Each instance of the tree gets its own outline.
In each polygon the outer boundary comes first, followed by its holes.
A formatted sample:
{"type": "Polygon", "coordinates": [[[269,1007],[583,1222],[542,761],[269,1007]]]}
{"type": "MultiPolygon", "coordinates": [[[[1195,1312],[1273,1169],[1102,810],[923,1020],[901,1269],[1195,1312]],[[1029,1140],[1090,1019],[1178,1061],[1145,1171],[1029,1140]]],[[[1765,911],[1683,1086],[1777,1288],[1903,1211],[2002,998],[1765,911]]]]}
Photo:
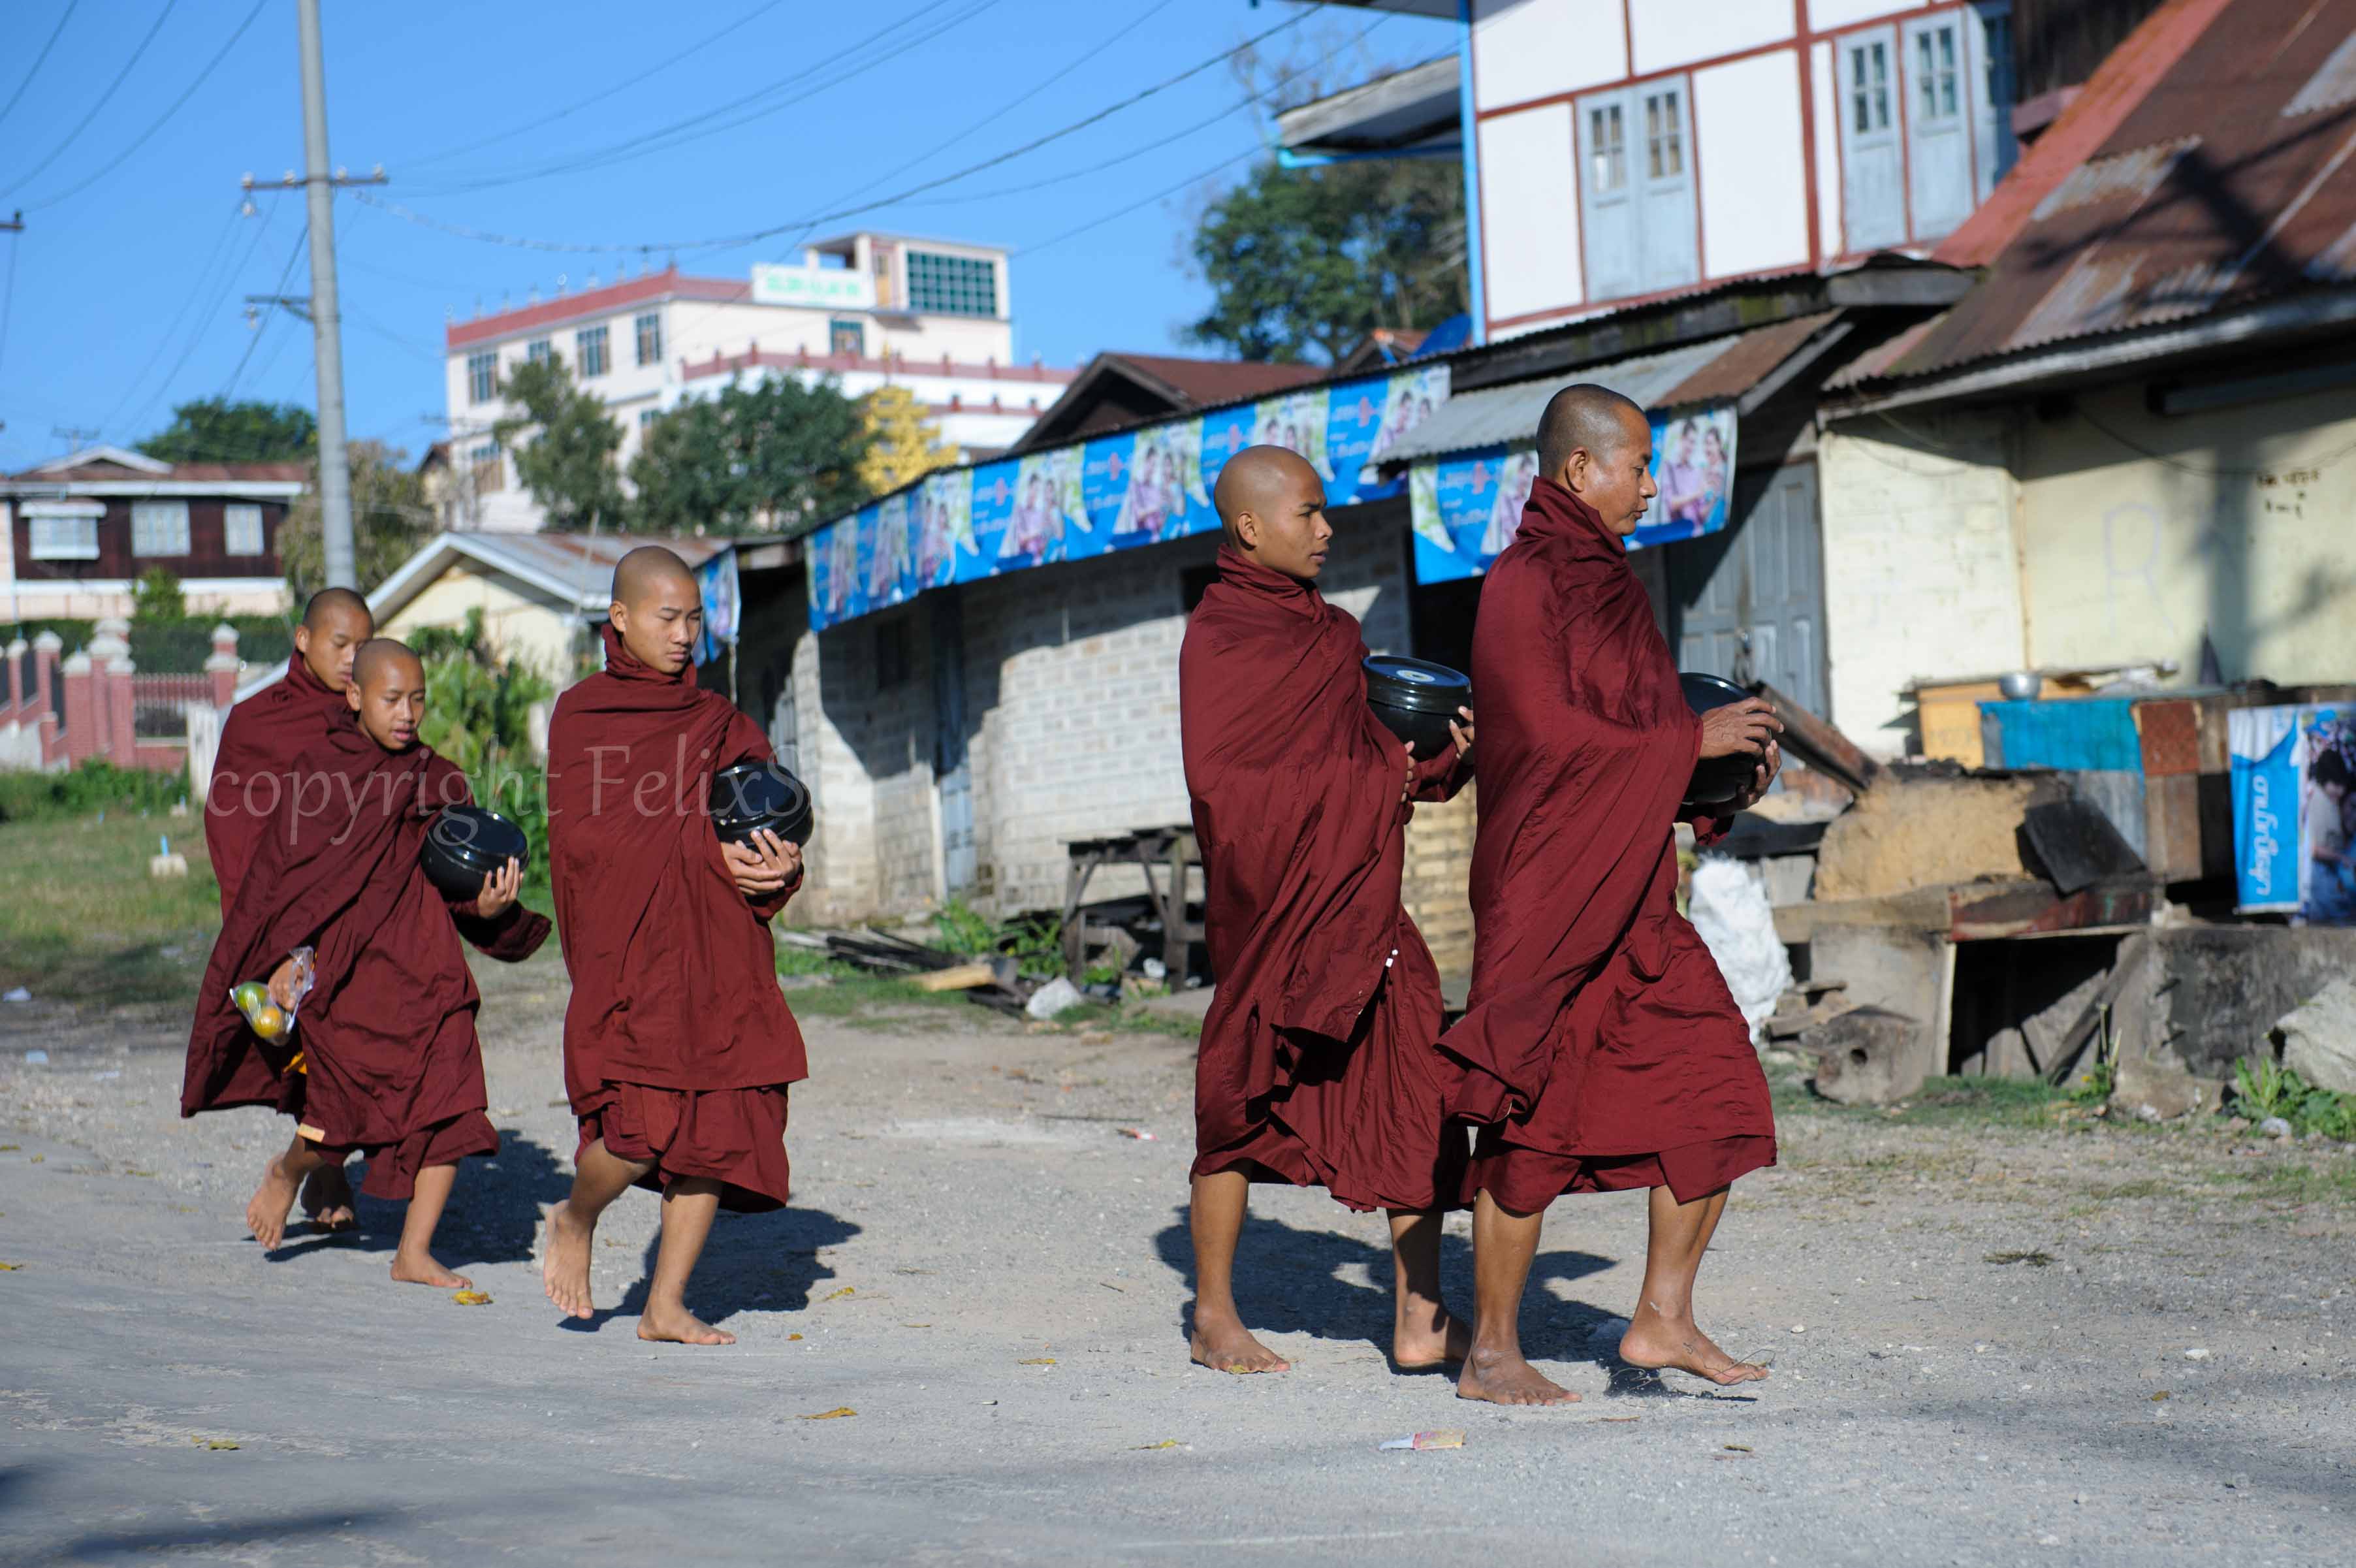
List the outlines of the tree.
{"type": "Polygon", "coordinates": [[[1290,170],[1270,162],[1258,165],[1241,184],[1214,199],[1205,209],[1192,243],[1192,257],[1215,295],[1212,308],[1185,329],[1194,341],[1223,347],[1248,360],[1333,362],[1378,328],[1427,328],[1466,308],[1464,222],[1460,170],[1453,163],[1389,159],[1290,170]]]}
{"type": "Polygon", "coordinates": [[[626,504],[614,460],[625,433],[594,395],[577,389],[567,366],[552,357],[523,362],[509,372],[500,392],[507,401],[526,412],[497,422],[494,435],[512,454],[519,480],[547,513],[549,526],[558,531],[592,532],[620,527],[626,504]]]}
{"type": "Polygon", "coordinates": [[[156,566],[143,574],[134,586],[133,622],[138,625],[156,625],[176,624],[187,618],[186,600],[180,579],[166,568],[156,566]]]}
{"type": "Polygon", "coordinates": [[[316,425],[311,412],[296,405],[209,397],[177,404],[172,424],[162,432],[137,444],[137,451],[169,463],[298,461],[312,457],[316,448],[316,425]]]}
{"type": "Polygon", "coordinates": [[[862,462],[873,439],[860,406],[827,380],[807,386],[797,377],[779,375],[747,386],[729,385],[714,400],[688,403],[652,423],[628,471],[636,494],[630,511],[632,528],[641,532],[736,534],[781,529],[802,520],[830,518],[855,508],[872,493],[862,478],[862,462]]]}
{"type": "Polygon", "coordinates": [[[860,400],[870,444],[859,465],[860,480],[870,495],[884,494],[959,460],[959,453],[938,441],[925,421],[923,408],[907,388],[894,383],[877,389],[860,400]]]}
{"type": "MultiPolygon", "coordinates": [[[[370,592],[412,555],[433,532],[433,513],[424,498],[423,478],[409,466],[406,453],[374,440],[359,439],[348,444],[355,558],[359,592],[370,592]]],[[[298,606],[326,585],[316,463],[311,482],[278,530],[277,551],[294,602],[298,606]]]]}

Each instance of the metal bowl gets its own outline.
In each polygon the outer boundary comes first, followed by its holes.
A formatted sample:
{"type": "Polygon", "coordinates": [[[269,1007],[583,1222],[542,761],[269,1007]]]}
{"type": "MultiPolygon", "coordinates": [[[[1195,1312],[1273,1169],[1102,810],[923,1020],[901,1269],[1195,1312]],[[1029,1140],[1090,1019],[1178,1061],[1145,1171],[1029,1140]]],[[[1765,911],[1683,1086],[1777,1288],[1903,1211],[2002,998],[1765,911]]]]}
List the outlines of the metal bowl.
{"type": "Polygon", "coordinates": [[[2001,694],[2007,701],[2020,702],[2035,700],[2041,693],[2042,679],[2037,672],[2022,671],[2005,673],[1998,678],[1997,684],[2001,694]]]}
{"type": "Polygon", "coordinates": [[[744,762],[718,771],[712,778],[709,800],[715,832],[723,843],[746,843],[763,828],[798,846],[806,844],[813,829],[813,810],[809,789],[793,774],[773,762],[744,762]]]}
{"type": "Polygon", "coordinates": [[[1364,661],[1368,706],[1394,735],[1409,745],[1417,760],[1428,760],[1453,745],[1448,725],[1459,717],[1458,709],[1472,705],[1472,687],[1468,676],[1445,665],[1399,655],[1373,655],[1364,661]]]}
{"type": "Polygon", "coordinates": [[[446,896],[465,901],[480,895],[487,875],[503,867],[510,858],[528,865],[532,849],[528,836],[519,825],[498,812],[476,805],[454,805],[444,808],[430,823],[421,853],[421,865],[431,883],[446,896]]]}
{"type": "MultiPolygon", "coordinates": [[[[1686,804],[1692,806],[1718,805],[1738,799],[1750,786],[1762,754],[1752,753],[1702,759],[1697,766],[1686,797],[1686,804]]],[[[1679,681],[1688,705],[1697,715],[1704,715],[1714,709],[1750,699],[1753,693],[1726,679],[1707,673],[1681,672],[1679,681]]]]}

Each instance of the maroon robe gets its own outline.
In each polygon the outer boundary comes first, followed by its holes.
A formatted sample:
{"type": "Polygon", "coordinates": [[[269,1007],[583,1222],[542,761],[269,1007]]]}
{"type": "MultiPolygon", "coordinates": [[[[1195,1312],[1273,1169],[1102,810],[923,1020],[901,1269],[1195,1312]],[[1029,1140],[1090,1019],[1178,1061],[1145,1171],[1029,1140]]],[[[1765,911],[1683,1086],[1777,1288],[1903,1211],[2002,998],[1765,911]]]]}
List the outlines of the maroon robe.
{"type": "Polygon", "coordinates": [[[637,661],[609,626],[604,629],[606,667],[560,697],[550,731],[551,867],[561,936],[573,986],[564,1026],[565,1083],[584,1148],[600,1139],[613,1155],[656,1167],[640,1184],[658,1188],[680,1176],[721,1181],[724,1207],[744,1210],[776,1208],[789,1198],[790,1171],[784,1143],[789,1085],[808,1076],[805,1045],[779,989],[769,922],[795,888],[750,903],[734,885],[707,811],[710,778],[722,768],[772,756],[757,726],[716,693],[697,689],[691,671],[667,676],[637,661]]]}
{"type": "Polygon", "coordinates": [[[383,1199],[406,1199],[422,1167],[498,1152],[498,1135],[488,1121],[476,1017],[480,1002],[460,944],[461,934],[494,958],[519,962],[545,940],[549,922],[518,905],[487,921],[449,903],[424,875],[419,858],[429,821],[444,805],[472,800],[464,773],[423,745],[387,753],[347,713],[295,768],[294,787],[258,846],[211,954],[192,1028],[181,1108],[184,1117],[232,1103],[275,1103],[275,1097],[239,1101],[229,1085],[245,1058],[262,1053],[282,1073],[299,1050],[305,1089],[298,1132],[335,1159],[363,1150],[371,1157],[362,1191],[383,1199]],[[229,995],[240,982],[267,979],[295,947],[315,949],[315,986],[300,1004],[295,1034],[277,1043],[257,1042],[229,995]]]}
{"type": "MultiPolygon", "coordinates": [[[[1465,1158],[1464,1134],[1445,1119],[1452,1067],[1434,1047],[1443,1013],[1437,966],[1399,900],[1408,805],[1404,746],[1367,707],[1359,624],[1309,585],[1222,548],[1217,578],[1191,616],[1181,653],[1182,737],[1193,821],[1205,867],[1206,938],[1217,987],[1202,1032],[1197,1065],[1195,1176],[1238,1168],[1253,1179],[1323,1187],[1354,1209],[1456,1206],[1465,1158]]],[[[1469,774],[1451,749],[1417,768],[1417,798],[1446,800],[1469,774]]]]}
{"type": "Polygon", "coordinates": [[[233,708],[222,729],[206,799],[204,832],[208,854],[219,887],[222,916],[226,920],[244,874],[285,800],[296,759],[323,742],[330,725],[350,712],[345,694],[325,686],[297,652],[291,656],[285,676],[233,708]]]}
{"type": "Polygon", "coordinates": [[[1682,1203],[1775,1160],[1769,1092],[1745,1024],[1706,945],[1675,907],[1677,875],[1674,827],[1700,752],[1700,730],[1622,541],[1568,489],[1542,478],[1534,487],[1515,542],[1495,560],[1482,592],[1472,671],[1479,708],[1482,783],[1471,892],[1477,941],[1469,1010],[1441,1043],[1467,1069],[1454,1107],[1482,1126],[1467,1194],[1485,1188],[1507,1209],[1533,1213],[1562,1193],[1667,1185],[1682,1203]]]}

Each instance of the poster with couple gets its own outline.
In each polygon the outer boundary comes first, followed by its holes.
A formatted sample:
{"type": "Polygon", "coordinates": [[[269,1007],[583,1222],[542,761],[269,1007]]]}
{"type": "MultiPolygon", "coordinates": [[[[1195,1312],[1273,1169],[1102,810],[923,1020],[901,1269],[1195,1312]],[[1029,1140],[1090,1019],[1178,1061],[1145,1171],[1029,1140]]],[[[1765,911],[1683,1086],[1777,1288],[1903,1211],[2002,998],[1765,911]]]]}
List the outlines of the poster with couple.
{"type": "MultiPolygon", "coordinates": [[[[1534,448],[1501,446],[1458,454],[1415,465],[1408,477],[1417,577],[1423,582],[1447,581],[1482,574],[1513,541],[1539,469],[1534,448]]],[[[1728,525],[1735,459],[1736,412],[1731,406],[1653,419],[1653,476],[1658,491],[1628,546],[1636,549],[1719,532],[1728,525]]]]}
{"type": "Polygon", "coordinates": [[[1301,454],[1321,475],[1331,508],[1358,504],[1399,494],[1404,481],[1381,476],[1385,452],[1448,398],[1449,369],[1430,365],[1298,392],[965,469],[942,471],[816,531],[808,545],[811,623],[817,630],[903,602],[928,589],[1151,544],[1218,528],[1211,497],[1220,470],[1236,453],[1253,444],[1277,444],[1301,454]]]}

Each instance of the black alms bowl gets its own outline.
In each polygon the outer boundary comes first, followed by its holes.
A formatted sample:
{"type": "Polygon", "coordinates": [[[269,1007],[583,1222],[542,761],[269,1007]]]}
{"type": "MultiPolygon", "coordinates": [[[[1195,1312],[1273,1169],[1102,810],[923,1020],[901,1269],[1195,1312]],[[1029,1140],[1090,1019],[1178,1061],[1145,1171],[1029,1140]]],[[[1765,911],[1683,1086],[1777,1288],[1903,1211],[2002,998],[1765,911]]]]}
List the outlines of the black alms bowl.
{"type": "Polygon", "coordinates": [[[444,808],[429,825],[420,861],[430,881],[447,897],[467,900],[480,895],[487,875],[503,867],[510,858],[528,865],[531,851],[529,837],[518,823],[499,813],[474,805],[454,805],[444,808]]]}
{"type": "Polygon", "coordinates": [[[1453,744],[1448,724],[1460,717],[1458,708],[1472,705],[1472,685],[1465,674],[1443,665],[1404,656],[1385,654],[1369,657],[1364,664],[1369,708],[1395,735],[1411,746],[1417,760],[1429,760],[1453,744]]]}
{"type": "Polygon", "coordinates": [[[781,839],[798,846],[806,844],[813,828],[813,814],[809,790],[794,775],[773,762],[746,762],[720,770],[713,776],[710,795],[710,810],[716,833],[723,843],[747,843],[759,830],[766,829],[781,839]]]}
{"type": "MultiPolygon", "coordinates": [[[[1718,805],[1735,800],[1748,789],[1761,758],[1759,752],[1703,759],[1696,768],[1685,802],[1689,805],[1718,805]]],[[[1697,715],[1705,715],[1714,709],[1749,699],[1753,694],[1731,682],[1714,675],[1688,672],[1680,674],[1681,686],[1688,704],[1697,715]]]]}

